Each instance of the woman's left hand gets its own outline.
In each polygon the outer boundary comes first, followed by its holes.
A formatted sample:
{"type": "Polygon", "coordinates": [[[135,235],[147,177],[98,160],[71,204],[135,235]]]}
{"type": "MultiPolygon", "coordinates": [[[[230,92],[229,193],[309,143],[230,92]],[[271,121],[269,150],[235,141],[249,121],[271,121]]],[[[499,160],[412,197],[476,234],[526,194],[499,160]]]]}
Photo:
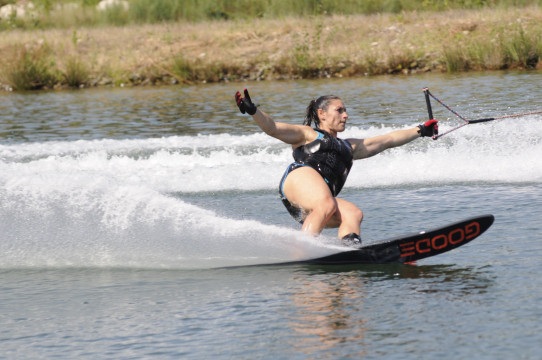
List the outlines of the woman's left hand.
{"type": "Polygon", "coordinates": [[[421,137],[426,137],[438,135],[438,121],[433,119],[426,121],[425,123],[418,126],[421,137]]]}

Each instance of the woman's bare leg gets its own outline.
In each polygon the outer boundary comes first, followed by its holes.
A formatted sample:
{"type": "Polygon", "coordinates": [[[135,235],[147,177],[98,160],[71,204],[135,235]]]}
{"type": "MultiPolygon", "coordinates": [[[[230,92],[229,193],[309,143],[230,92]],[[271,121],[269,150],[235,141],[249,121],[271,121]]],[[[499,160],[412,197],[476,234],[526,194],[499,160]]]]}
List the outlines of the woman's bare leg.
{"type": "Polygon", "coordinates": [[[319,173],[309,167],[301,167],[291,172],[287,177],[283,185],[283,192],[292,205],[300,207],[309,213],[303,224],[302,230],[315,234],[320,234],[324,228],[338,228],[338,236],[340,238],[353,233],[360,235],[360,226],[363,219],[363,213],[357,206],[343,199],[333,197],[327,185],[319,173]]]}
{"type": "Polygon", "coordinates": [[[334,228],[338,227],[338,235],[340,239],[347,235],[354,233],[360,236],[360,229],[361,223],[363,219],[363,213],[357,206],[350,202],[340,198],[335,198],[338,208],[326,225],[326,227],[330,228],[334,228]]]}
{"type": "Polygon", "coordinates": [[[283,184],[283,192],[292,205],[302,208],[309,213],[303,224],[302,230],[315,234],[320,234],[323,229],[334,214],[338,208],[336,199],[332,195],[326,183],[317,171],[309,167],[301,167],[289,173],[283,184]]]}

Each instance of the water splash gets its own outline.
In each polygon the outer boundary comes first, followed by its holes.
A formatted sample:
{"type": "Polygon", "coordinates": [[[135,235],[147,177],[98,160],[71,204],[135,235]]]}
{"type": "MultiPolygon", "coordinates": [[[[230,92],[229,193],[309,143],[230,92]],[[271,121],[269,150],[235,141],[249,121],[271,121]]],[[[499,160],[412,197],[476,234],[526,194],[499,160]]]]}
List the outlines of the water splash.
{"type": "MultiPolygon", "coordinates": [[[[0,146],[0,250],[3,254],[0,267],[112,267],[201,268],[286,261],[328,254],[338,249],[330,240],[309,238],[295,230],[265,224],[265,218],[261,221],[228,219],[204,208],[187,203],[174,194],[193,194],[217,191],[254,191],[275,189],[284,169],[291,160],[291,148],[258,132],[253,135],[236,136],[230,135],[180,136],[143,140],[106,140],[30,143],[0,146]]],[[[532,116],[518,119],[467,126],[437,141],[423,139],[355,163],[346,187],[368,188],[372,187],[481,182],[490,183],[542,182],[542,117],[532,116]]],[[[342,137],[371,137],[400,127],[349,128],[342,137]]],[[[452,126],[442,122],[441,129],[452,126]]]]}

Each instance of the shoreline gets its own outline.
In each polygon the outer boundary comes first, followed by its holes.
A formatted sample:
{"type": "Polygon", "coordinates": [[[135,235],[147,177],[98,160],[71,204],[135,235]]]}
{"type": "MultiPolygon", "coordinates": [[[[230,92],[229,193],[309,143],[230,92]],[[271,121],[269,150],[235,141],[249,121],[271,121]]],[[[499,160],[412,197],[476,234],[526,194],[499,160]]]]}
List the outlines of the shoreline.
{"type": "Polygon", "coordinates": [[[3,31],[0,41],[0,88],[5,91],[77,88],[105,86],[134,86],[220,82],[319,78],[390,74],[413,74],[427,72],[458,72],[487,70],[542,69],[542,7],[504,9],[454,10],[443,12],[416,12],[389,14],[272,19],[260,19],[243,22],[237,21],[216,21],[193,24],[183,23],[114,27],[3,31]]]}

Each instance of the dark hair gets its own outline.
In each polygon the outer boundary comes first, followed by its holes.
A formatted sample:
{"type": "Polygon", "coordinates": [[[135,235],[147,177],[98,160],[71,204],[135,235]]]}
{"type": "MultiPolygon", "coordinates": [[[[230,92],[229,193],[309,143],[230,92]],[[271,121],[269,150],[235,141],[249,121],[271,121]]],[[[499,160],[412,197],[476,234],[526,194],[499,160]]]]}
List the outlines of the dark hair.
{"type": "Polygon", "coordinates": [[[318,109],[322,109],[322,110],[326,111],[332,100],[342,100],[338,97],[333,95],[325,95],[315,99],[311,100],[306,110],[305,118],[303,124],[304,125],[312,126],[313,121],[315,127],[319,129],[320,120],[318,116],[318,109]]]}

